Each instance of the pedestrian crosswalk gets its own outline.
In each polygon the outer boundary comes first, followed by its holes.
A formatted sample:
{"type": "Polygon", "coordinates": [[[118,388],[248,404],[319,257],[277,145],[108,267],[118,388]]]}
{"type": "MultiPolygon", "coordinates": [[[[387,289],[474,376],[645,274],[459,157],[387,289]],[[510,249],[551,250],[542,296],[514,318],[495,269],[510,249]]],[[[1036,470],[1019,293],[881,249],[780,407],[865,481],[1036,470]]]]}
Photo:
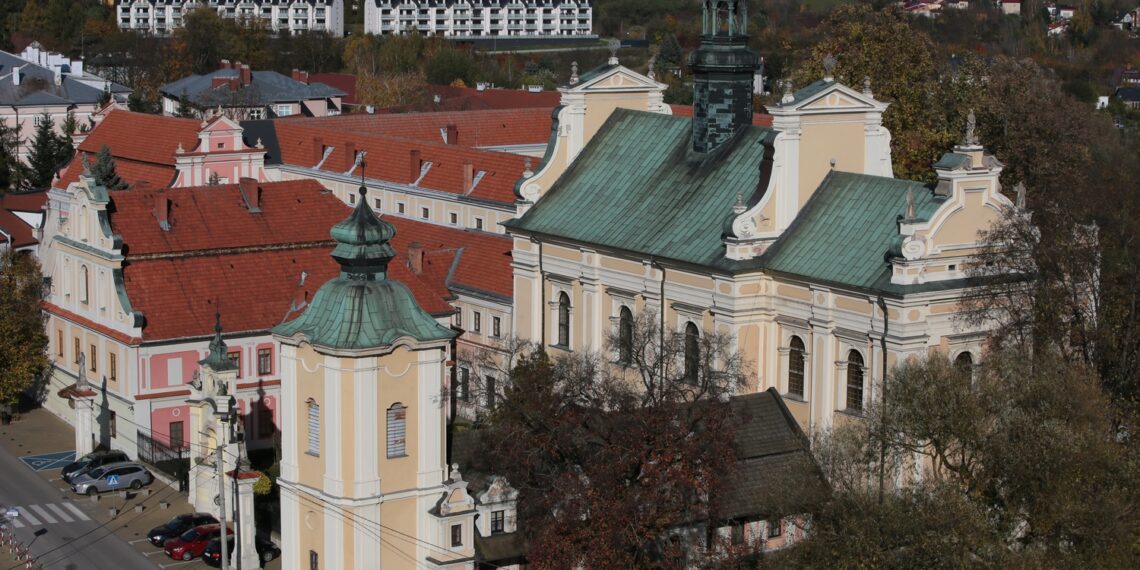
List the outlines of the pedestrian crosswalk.
{"type": "Polygon", "coordinates": [[[58,504],[30,505],[16,507],[20,516],[10,519],[14,528],[42,526],[47,524],[70,523],[78,521],[87,521],[91,519],[72,503],[67,502],[58,504]]]}

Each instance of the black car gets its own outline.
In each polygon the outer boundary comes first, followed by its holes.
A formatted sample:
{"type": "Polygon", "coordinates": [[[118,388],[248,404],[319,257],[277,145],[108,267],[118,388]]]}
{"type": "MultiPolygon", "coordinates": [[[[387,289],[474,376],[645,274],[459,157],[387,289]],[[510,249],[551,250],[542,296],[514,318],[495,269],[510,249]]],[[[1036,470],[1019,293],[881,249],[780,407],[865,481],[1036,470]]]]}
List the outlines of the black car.
{"type": "Polygon", "coordinates": [[[176,538],[189,529],[202,525],[211,524],[217,524],[218,520],[212,515],[207,513],[184,513],[176,516],[166,523],[150,530],[146,535],[148,540],[155,546],[162,547],[167,539],[176,538]]]}
{"type": "Polygon", "coordinates": [[[127,462],[131,461],[125,452],[112,450],[110,451],[95,451],[87,454],[75,461],[65,466],[61,471],[61,475],[64,481],[70,482],[78,474],[91,469],[112,463],[127,462]]]}
{"type": "MultiPolygon", "coordinates": [[[[255,539],[255,547],[259,558],[263,564],[271,561],[280,556],[281,552],[279,548],[271,541],[259,535],[255,539]]],[[[206,547],[202,555],[203,562],[213,567],[220,567],[221,563],[221,539],[218,538],[211,541],[206,547]]],[[[234,555],[235,544],[233,536],[230,536],[228,542],[228,552],[232,562],[234,555]]]]}

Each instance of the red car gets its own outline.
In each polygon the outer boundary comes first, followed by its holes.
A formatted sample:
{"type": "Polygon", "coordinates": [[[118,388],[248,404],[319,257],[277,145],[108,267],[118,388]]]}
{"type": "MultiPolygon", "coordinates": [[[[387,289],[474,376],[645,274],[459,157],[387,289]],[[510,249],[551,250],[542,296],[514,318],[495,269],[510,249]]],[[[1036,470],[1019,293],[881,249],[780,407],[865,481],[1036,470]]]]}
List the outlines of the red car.
{"type": "MultiPolygon", "coordinates": [[[[209,524],[195,527],[186,531],[177,538],[167,540],[164,544],[164,551],[170,558],[188,561],[202,554],[211,540],[221,537],[221,526],[217,524],[209,524]]],[[[227,537],[233,535],[233,531],[227,527],[226,532],[227,537]]]]}

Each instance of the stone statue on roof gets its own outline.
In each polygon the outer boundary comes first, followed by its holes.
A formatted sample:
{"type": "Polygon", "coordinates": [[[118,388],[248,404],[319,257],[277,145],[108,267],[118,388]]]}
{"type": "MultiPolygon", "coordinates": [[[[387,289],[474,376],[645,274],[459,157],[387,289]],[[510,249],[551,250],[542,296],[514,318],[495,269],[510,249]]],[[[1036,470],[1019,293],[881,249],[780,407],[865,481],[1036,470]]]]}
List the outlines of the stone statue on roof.
{"type": "Polygon", "coordinates": [[[571,74],[569,80],[569,85],[575,85],[580,81],[579,74],[579,69],[577,60],[571,63],[571,74]]]}
{"type": "Polygon", "coordinates": [[[76,384],[76,388],[80,390],[86,389],[89,386],[86,375],[86,367],[85,363],[86,359],[85,353],[79,351],[78,358],[78,376],[76,384]]]}
{"type": "Polygon", "coordinates": [[[905,214],[906,221],[912,221],[916,219],[916,211],[915,196],[912,189],[908,189],[906,196],[906,216],[905,214]]]}
{"type": "Polygon", "coordinates": [[[833,81],[833,72],[837,62],[837,60],[835,56],[829,53],[823,58],[822,63],[824,70],[824,81],[833,81]]]}
{"type": "Polygon", "coordinates": [[[968,113],[966,127],[966,133],[965,144],[969,146],[973,146],[978,144],[978,140],[975,132],[976,126],[976,118],[973,109],[971,108],[968,113]]]}

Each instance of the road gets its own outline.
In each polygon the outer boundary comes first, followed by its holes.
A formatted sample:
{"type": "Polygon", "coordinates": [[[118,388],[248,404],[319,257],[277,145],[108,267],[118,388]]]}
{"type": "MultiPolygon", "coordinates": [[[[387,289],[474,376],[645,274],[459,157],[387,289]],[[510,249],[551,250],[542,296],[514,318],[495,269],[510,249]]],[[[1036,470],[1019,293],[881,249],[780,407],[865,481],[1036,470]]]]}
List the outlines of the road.
{"type": "MultiPolygon", "coordinates": [[[[31,553],[39,568],[46,570],[154,570],[157,566],[112,532],[123,523],[114,520],[107,526],[101,526],[96,513],[97,505],[60,489],[66,486],[62,481],[48,482],[4,448],[0,449],[0,506],[17,507],[21,515],[12,526],[17,537],[22,543],[31,545],[31,553]]],[[[109,501],[102,501],[98,509],[102,512],[109,501]]]]}

